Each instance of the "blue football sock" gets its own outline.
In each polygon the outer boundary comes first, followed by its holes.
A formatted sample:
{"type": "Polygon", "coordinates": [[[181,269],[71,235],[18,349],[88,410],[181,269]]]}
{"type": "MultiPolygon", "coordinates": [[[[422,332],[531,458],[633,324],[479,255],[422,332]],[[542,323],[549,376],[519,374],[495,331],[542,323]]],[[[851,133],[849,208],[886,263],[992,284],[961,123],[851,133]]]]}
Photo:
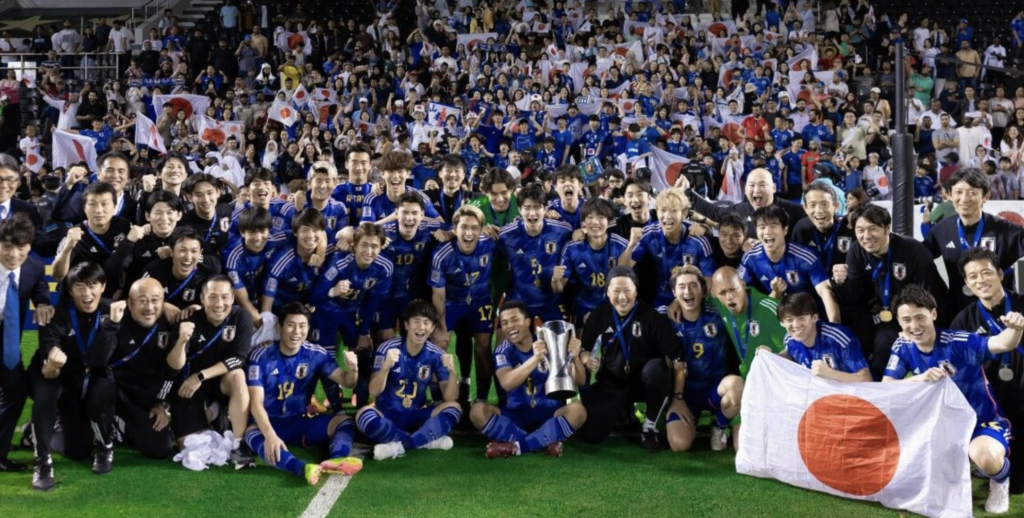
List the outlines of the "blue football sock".
{"type": "Polygon", "coordinates": [[[561,442],[572,436],[575,430],[564,416],[560,416],[547,420],[543,425],[520,442],[520,452],[525,453],[542,450],[552,443],[561,442]]]}
{"type": "MultiPolygon", "coordinates": [[[[305,463],[296,458],[283,449],[279,452],[280,456],[278,463],[274,467],[294,474],[300,477],[304,477],[304,473],[305,463]]],[[[245,441],[253,451],[259,455],[264,461],[268,463],[265,451],[265,438],[259,430],[250,430],[244,437],[245,441]]]]}
{"type": "Polygon", "coordinates": [[[458,422],[461,417],[461,411],[455,407],[448,407],[441,411],[435,416],[430,417],[419,430],[410,435],[406,448],[418,449],[431,442],[447,435],[450,431],[458,422]]]}
{"type": "Polygon", "coordinates": [[[370,439],[376,443],[385,443],[397,441],[405,442],[408,438],[407,434],[394,426],[392,422],[386,418],[375,409],[363,412],[358,418],[356,423],[360,431],[370,439]]]}
{"type": "Polygon", "coordinates": [[[350,419],[346,419],[337,426],[330,442],[329,454],[329,458],[334,459],[346,457],[351,453],[351,449],[356,429],[354,420],[350,419]]]}
{"type": "Polygon", "coordinates": [[[731,418],[726,417],[722,411],[718,410],[715,416],[715,425],[720,428],[725,429],[729,427],[731,420],[731,418]]]}
{"type": "Polygon", "coordinates": [[[999,483],[1004,482],[1010,475],[1010,461],[1008,458],[1004,458],[1004,462],[1002,467],[1000,471],[995,474],[989,476],[989,478],[999,483]]]}
{"type": "Polygon", "coordinates": [[[515,442],[522,441],[528,435],[510,419],[502,415],[496,414],[490,417],[485,425],[480,431],[492,441],[499,442],[515,442]]]}

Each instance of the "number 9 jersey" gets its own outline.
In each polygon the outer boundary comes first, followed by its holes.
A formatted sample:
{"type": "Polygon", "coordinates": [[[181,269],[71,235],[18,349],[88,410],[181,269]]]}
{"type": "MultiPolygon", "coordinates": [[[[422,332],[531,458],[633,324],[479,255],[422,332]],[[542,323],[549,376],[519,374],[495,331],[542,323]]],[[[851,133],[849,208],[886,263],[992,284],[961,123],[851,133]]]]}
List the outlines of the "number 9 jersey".
{"type": "Polygon", "coordinates": [[[677,336],[681,339],[686,352],[684,357],[687,365],[686,382],[686,392],[717,385],[728,373],[728,335],[722,320],[713,306],[706,304],[696,322],[690,322],[683,317],[679,323],[673,323],[677,336]]]}

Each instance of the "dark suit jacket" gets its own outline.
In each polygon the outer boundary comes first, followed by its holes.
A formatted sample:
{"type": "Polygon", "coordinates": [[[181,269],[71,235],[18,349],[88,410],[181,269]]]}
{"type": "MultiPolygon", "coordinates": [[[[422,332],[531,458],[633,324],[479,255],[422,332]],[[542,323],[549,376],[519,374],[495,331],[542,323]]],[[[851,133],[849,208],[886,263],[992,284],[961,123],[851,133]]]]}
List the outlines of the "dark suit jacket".
{"type": "Polygon", "coordinates": [[[36,252],[44,256],[55,256],[57,243],[53,242],[50,238],[44,231],[42,219],[35,204],[16,198],[11,198],[11,214],[25,214],[33,224],[35,231],[35,236],[32,247],[36,252]]]}
{"type": "Polygon", "coordinates": [[[49,287],[45,277],[44,264],[38,259],[30,255],[21,267],[19,282],[19,306],[21,318],[21,328],[24,332],[24,324],[28,314],[30,299],[37,307],[43,304],[51,304],[49,287]]]}

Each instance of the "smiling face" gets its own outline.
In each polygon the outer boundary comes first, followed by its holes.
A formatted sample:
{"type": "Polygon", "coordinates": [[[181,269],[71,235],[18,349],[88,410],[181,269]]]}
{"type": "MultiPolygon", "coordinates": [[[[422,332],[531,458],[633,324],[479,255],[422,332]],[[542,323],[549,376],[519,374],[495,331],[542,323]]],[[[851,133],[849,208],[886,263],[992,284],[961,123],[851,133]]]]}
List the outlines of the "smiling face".
{"type": "Polygon", "coordinates": [[[186,278],[197,267],[202,257],[202,247],[200,241],[193,239],[181,239],[176,243],[172,249],[173,274],[179,278],[186,278]]]}
{"type": "Polygon", "coordinates": [[[459,189],[465,176],[464,168],[458,167],[453,167],[449,165],[445,165],[440,172],[440,176],[446,190],[451,191],[455,191],[459,189]]]}
{"type": "Polygon", "coordinates": [[[407,345],[415,347],[420,347],[425,343],[435,328],[434,324],[429,318],[421,316],[417,316],[406,320],[406,333],[407,345]]]}
{"type": "Polygon", "coordinates": [[[531,324],[530,320],[519,307],[502,311],[499,316],[501,329],[505,331],[507,339],[516,345],[532,343],[531,324]]]}
{"type": "Polygon", "coordinates": [[[213,323],[218,324],[224,321],[230,314],[234,301],[234,296],[231,283],[224,281],[215,281],[206,283],[203,288],[201,295],[201,302],[208,319],[213,323]]]}
{"type": "Polygon", "coordinates": [[[403,203],[397,210],[398,223],[402,234],[407,236],[415,233],[424,217],[424,212],[420,205],[413,203],[403,203]]]}
{"type": "Polygon", "coordinates": [[[609,225],[609,220],[606,216],[596,213],[591,213],[583,220],[583,227],[586,231],[588,236],[597,237],[606,235],[609,225]]]}
{"type": "Polygon", "coordinates": [[[869,253],[877,256],[887,250],[889,239],[889,226],[881,227],[873,223],[862,217],[857,219],[855,226],[855,235],[860,245],[869,253]]]}
{"type": "Polygon", "coordinates": [[[20,177],[17,171],[5,168],[0,168],[0,203],[5,203],[13,197],[17,190],[20,184],[20,177]]]}
{"type": "Polygon", "coordinates": [[[826,193],[815,190],[810,190],[805,194],[804,201],[804,206],[805,212],[812,223],[819,231],[824,231],[831,228],[838,207],[834,202],[834,198],[826,193]]]}
{"type": "Polygon", "coordinates": [[[357,265],[361,268],[366,268],[376,260],[380,253],[382,246],[380,238],[376,236],[365,236],[355,244],[355,253],[357,265]]]}
{"type": "Polygon", "coordinates": [[[90,314],[97,310],[101,300],[102,295],[105,289],[105,284],[98,282],[90,282],[88,283],[76,283],[70,286],[70,292],[76,308],[80,312],[90,314]]]}
{"type": "Polygon", "coordinates": [[[774,193],[775,187],[770,172],[764,169],[755,169],[748,177],[745,189],[745,194],[748,201],[755,210],[770,205],[774,200],[774,193]]]}
{"type": "Polygon", "coordinates": [[[321,230],[317,228],[309,226],[301,226],[296,233],[296,241],[299,249],[304,252],[311,252],[316,250],[319,245],[321,230]]]}
{"type": "Polygon", "coordinates": [[[182,184],[187,177],[187,169],[184,163],[176,159],[171,159],[166,162],[161,170],[161,175],[160,177],[163,182],[165,187],[175,187],[182,184]]]}
{"type": "Polygon", "coordinates": [[[404,191],[405,183],[409,175],[409,170],[403,169],[398,169],[394,170],[386,170],[381,172],[384,180],[386,189],[390,192],[395,193],[399,193],[404,191]]]}
{"type": "Polygon", "coordinates": [[[459,218],[458,223],[455,228],[455,233],[460,245],[467,246],[475,246],[480,236],[482,228],[481,222],[474,217],[466,215],[459,218]]]}
{"type": "Polygon", "coordinates": [[[607,296],[613,307],[619,315],[626,315],[632,310],[636,303],[637,291],[637,287],[630,278],[623,276],[613,278],[608,284],[607,289],[607,296]]]}
{"type": "Polygon", "coordinates": [[[252,204],[259,207],[265,208],[269,208],[270,202],[276,193],[276,189],[273,183],[269,181],[257,180],[252,181],[249,186],[249,197],[252,204]]]}
{"type": "Polygon", "coordinates": [[[506,184],[502,183],[496,183],[491,186],[490,190],[486,193],[494,210],[502,213],[508,210],[510,204],[512,192],[506,184]]]}
{"type": "Polygon", "coordinates": [[[280,342],[281,347],[286,351],[293,351],[298,350],[302,343],[304,343],[308,334],[310,326],[310,322],[306,316],[299,314],[290,314],[285,317],[283,321],[279,324],[280,342]]]}
{"type": "Polygon", "coordinates": [[[335,186],[337,184],[336,180],[332,179],[330,175],[325,173],[315,173],[309,181],[311,195],[314,200],[325,200],[331,197],[335,186]]]}
{"type": "Polygon", "coordinates": [[[540,203],[532,199],[527,199],[520,207],[520,211],[524,221],[525,227],[528,232],[534,233],[539,232],[542,228],[545,209],[540,203]]]}
{"type": "Polygon", "coordinates": [[[150,327],[156,324],[162,313],[164,302],[164,295],[163,288],[159,282],[154,279],[143,279],[133,284],[128,300],[128,308],[134,320],[143,327],[150,327]]]}
{"type": "Polygon", "coordinates": [[[974,187],[970,185],[965,181],[960,181],[954,185],[950,194],[955,210],[961,217],[968,218],[975,218],[979,216],[983,205],[989,198],[989,193],[985,193],[981,188],[974,187]]]}
{"type": "Polygon", "coordinates": [[[659,207],[657,211],[659,221],[665,234],[675,234],[680,230],[684,219],[684,213],[682,209],[675,207],[659,207]]]}
{"type": "Polygon", "coordinates": [[[174,229],[177,223],[182,218],[182,213],[173,209],[168,203],[160,202],[154,205],[149,212],[146,213],[146,217],[152,227],[153,232],[162,237],[168,236],[174,229]]]}
{"type": "Polygon", "coordinates": [[[129,165],[127,161],[115,158],[109,158],[102,163],[98,174],[98,180],[110,183],[119,194],[123,189],[126,184],[129,177],[129,165]]]}
{"type": "Polygon", "coordinates": [[[903,332],[903,336],[918,345],[919,347],[928,348],[932,347],[936,335],[934,322],[937,317],[936,310],[917,306],[912,304],[903,304],[897,310],[898,320],[903,332]]]}
{"type": "Polygon", "coordinates": [[[635,184],[632,184],[626,188],[624,196],[625,204],[634,220],[643,220],[649,206],[650,200],[650,195],[639,186],[635,184]]]}
{"type": "Polygon", "coordinates": [[[1002,283],[1003,277],[1003,272],[990,262],[986,260],[973,260],[964,265],[964,275],[965,283],[977,297],[983,300],[992,300],[999,296],[1003,291],[1002,283]]]}
{"type": "Polygon", "coordinates": [[[0,242],[0,263],[8,270],[14,271],[23,264],[27,258],[31,249],[31,244],[18,245],[9,241],[0,242]]]}
{"type": "Polygon", "coordinates": [[[756,229],[758,238],[767,252],[771,254],[782,252],[785,247],[785,237],[788,229],[779,222],[771,220],[762,220],[757,223],[756,229]]]}
{"type": "Polygon", "coordinates": [[[793,315],[787,315],[781,323],[789,335],[806,346],[813,347],[815,343],[816,326],[818,321],[818,315],[814,314],[797,316],[793,315]]]}
{"type": "Polygon", "coordinates": [[[701,310],[705,293],[701,283],[696,275],[687,273],[677,277],[673,288],[673,294],[684,310],[689,312],[701,310]]]}

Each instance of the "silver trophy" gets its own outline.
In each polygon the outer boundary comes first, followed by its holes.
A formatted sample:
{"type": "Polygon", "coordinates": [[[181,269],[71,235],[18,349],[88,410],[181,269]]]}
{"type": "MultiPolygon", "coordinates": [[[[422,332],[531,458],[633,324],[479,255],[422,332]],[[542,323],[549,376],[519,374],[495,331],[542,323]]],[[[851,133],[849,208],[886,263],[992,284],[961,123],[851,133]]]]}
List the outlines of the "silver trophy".
{"type": "Polygon", "coordinates": [[[548,398],[556,400],[564,400],[574,397],[577,393],[577,387],[570,374],[569,369],[571,359],[568,350],[568,342],[575,336],[573,324],[560,320],[547,322],[542,326],[537,328],[537,335],[543,340],[547,347],[548,354],[546,359],[549,371],[548,378],[545,384],[545,391],[548,398]]]}

